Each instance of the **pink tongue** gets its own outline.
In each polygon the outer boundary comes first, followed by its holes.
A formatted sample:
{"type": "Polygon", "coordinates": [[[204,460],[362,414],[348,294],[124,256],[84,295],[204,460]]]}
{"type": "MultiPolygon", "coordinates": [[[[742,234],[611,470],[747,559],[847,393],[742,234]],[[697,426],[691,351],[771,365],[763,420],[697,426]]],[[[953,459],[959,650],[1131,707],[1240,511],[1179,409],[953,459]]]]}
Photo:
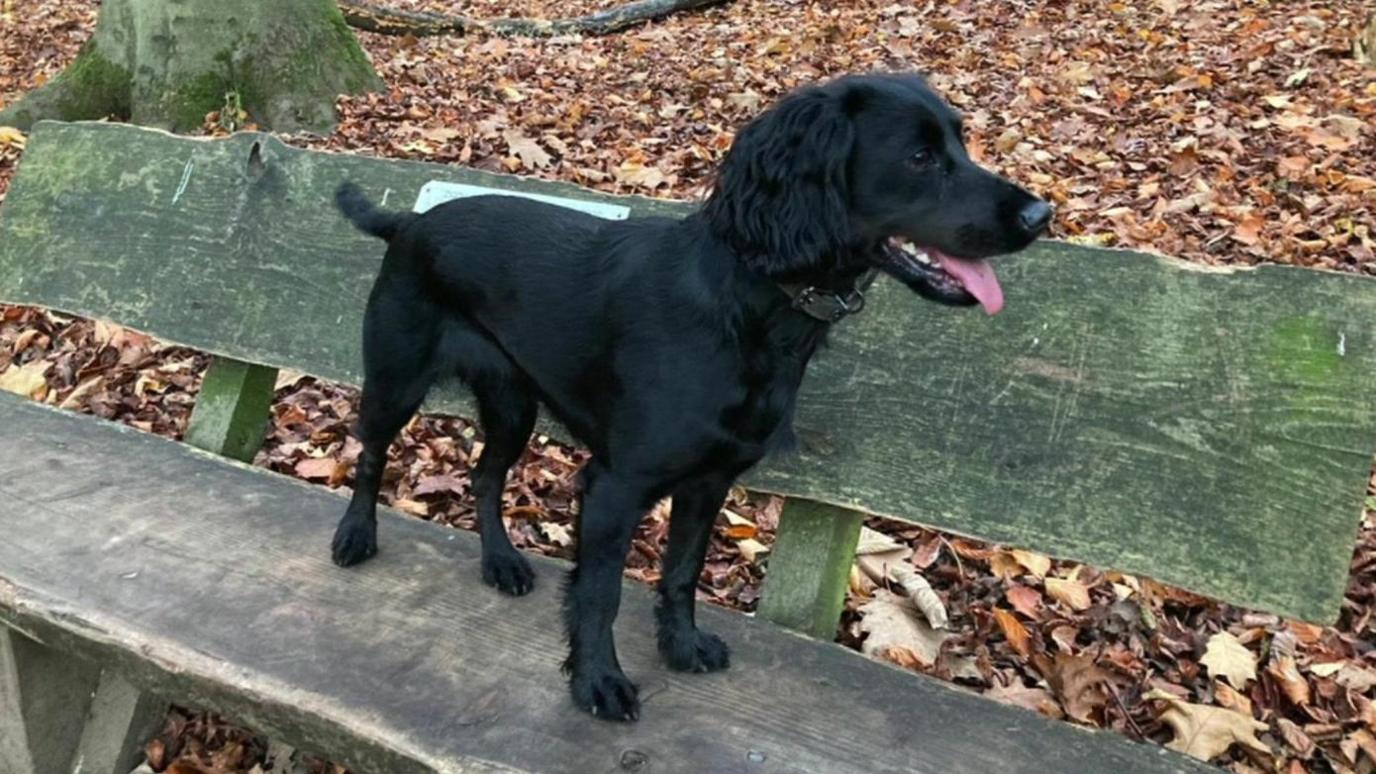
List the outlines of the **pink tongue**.
{"type": "Polygon", "coordinates": [[[1002,309],[1004,301],[1002,291],[992,267],[987,262],[958,259],[944,254],[938,251],[931,251],[931,255],[937,258],[942,268],[949,274],[961,282],[964,287],[981,305],[988,315],[994,315],[1002,309]]]}

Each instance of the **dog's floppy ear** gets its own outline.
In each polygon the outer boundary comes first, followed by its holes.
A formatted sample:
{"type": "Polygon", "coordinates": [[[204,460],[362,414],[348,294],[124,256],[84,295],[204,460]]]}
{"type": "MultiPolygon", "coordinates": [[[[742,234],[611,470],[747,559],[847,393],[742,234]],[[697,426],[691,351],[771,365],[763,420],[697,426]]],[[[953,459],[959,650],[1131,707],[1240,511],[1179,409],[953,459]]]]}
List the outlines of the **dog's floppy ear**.
{"type": "Polygon", "coordinates": [[[849,244],[847,165],[854,141],[854,128],[840,96],[831,90],[815,87],[791,95],[744,127],[721,165],[714,190],[703,211],[714,230],[731,244],[751,267],[768,275],[785,274],[819,266],[823,259],[834,257],[849,244]]]}

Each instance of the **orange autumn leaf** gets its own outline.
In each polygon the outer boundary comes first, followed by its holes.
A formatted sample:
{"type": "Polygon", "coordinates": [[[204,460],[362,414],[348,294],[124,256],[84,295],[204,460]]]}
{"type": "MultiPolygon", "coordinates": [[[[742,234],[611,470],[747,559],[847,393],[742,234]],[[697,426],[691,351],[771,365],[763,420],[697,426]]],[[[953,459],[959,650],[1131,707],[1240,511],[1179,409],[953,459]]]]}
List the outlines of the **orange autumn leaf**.
{"type": "Polygon", "coordinates": [[[993,612],[994,617],[1010,646],[1015,652],[1024,657],[1028,656],[1031,651],[1031,641],[1029,632],[1017,618],[1014,614],[1006,610],[995,608],[993,612]]]}

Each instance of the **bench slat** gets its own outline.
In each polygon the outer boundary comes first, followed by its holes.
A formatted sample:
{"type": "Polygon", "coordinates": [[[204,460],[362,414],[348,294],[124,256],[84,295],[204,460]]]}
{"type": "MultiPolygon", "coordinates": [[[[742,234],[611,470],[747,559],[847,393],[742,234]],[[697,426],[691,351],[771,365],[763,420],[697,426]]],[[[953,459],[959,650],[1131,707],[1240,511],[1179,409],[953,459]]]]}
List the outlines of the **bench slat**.
{"type": "MultiPolygon", "coordinates": [[[[843,323],[810,372],[798,405],[802,455],[770,464],[749,479],[756,488],[867,511],[1155,577],[1240,604],[1327,623],[1338,615],[1376,434],[1376,280],[1279,266],[1224,274],[1141,254],[1043,243],[998,263],[1009,304],[997,318],[927,304],[882,279],[865,314],[843,323]]],[[[0,216],[0,300],[36,304],[109,319],[221,355],[357,383],[361,313],[382,248],[343,223],[330,204],[335,184],[347,177],[393,207],[409,208],[425,181],[442,180],[627,204],[635,215],[685,213],[688,204],[599,194],[571,186],[440,166],[302,151],[257,134],[206,142],[122,125],[47,123],[36,128],[0,216]]],[[[467,401],[451,391],[431,401],[441,412],[472,413],[467,401]]]]}
{"type": "Polygon", "coordinates": [[[1169,751],[1049,720],[718,608],[701,610],[701,625],[721,633],[734,648],[732,669],[715,675],[676,675],[659,665],[652,633],[652,596],[644,587],[628,584],[618,625],[619,657],[645,698],[643,719],[632,725],[598,722],[573,708],[558,669],[564,652],[557,586],[566,564],[536,557],[538,588],[532,596],[512,600],[480,583],[477,536],[389,514],[381,518],[381,554],[356,570],[341,570],[328,562],[328,538],[345,502],[340,495],[99,420],[68,414],[0,394],[0,618],[59,647],[91,656],[160,692],[217,708],[300,746],[331,753],[366,771],[904,772],[1203,772],[1211,769],[1169,751]]]}

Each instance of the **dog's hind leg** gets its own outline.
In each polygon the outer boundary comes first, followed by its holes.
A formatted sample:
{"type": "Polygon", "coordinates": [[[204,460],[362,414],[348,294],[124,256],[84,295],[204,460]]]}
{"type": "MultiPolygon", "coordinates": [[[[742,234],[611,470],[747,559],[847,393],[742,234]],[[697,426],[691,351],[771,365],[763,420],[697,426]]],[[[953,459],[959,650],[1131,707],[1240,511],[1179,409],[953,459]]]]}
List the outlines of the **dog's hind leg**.
{"type": "Polygon", "coordinates": [[[721,475],[709,475],[687,480],[674,489],[667,549],[663,557],[662,579],[658,587],[660,596],[656,617],[659,652],[669,666],[680,671],[708,672],[726,668],[729,664],[729,650],[718,636],[697,630],[694,613],[697,583],[703,568],[712,528],[730,487],[733,478],[721,475]]]}
{"type": "Polygon", "coordinates": [[[482,575],[485,582],[509,594],[524,595],[533,589],[535,576],[529,562],[511,543],[503,523],[501,510],[502,494],[509,469],[519,458],[532,432],[537,414],[537,400],[523,377],[513,374],[507,378],[476,378],[471,385],[479,406],[479,416],[485,439],[484,449],[473,473],[473,488],[477,503],[482,549],[482,575]]]}
{"type": "Polygon", "coordinates": [[[375,291],[365,315],[364,332],[365,378],[356,433],[363,447],[356,467],[355,486],[348,508],[338,524],[332,543],[332,559],[338,566],[349,566],[362,562],[377,553],[376,502],[387,460],[387,452],[392,440],[419,408],[434,378],[433,360],[436,341],[436,321],[426,306],[402,295],[389,295],[385,289],[381,292],[375,291]]]}

